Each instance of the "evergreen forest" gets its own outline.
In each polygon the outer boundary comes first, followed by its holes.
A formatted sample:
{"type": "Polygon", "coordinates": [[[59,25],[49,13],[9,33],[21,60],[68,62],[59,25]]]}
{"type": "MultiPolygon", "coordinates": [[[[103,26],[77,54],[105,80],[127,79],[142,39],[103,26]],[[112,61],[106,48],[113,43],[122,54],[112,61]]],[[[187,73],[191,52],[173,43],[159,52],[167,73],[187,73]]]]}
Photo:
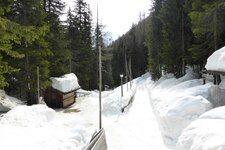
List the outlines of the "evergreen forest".
{"type": "Polygon", "coordinates": [[[37,67],[39,68],[40,76],[40,88],[42,92],[51,85],[49,77],[57,77],[71,72],[76,74],[83,89],[89,90],[98,89],[98,47],[102,47],[102,64],[103,86],[112,88],[120,84],[120,73],[125,75],[124,81],[131,80],[149,71],[155,81],[159,79],[163,73],[174,73],[177,78],[184,75],[187,66],[192,66],[198,74],[204,67],[208,58],[215,51],[225,45],[225,4],[223,0],[152,0],[152,5],[145,14],[140,14],[138,22],[131,25],[130,30],[116,40],[110,43],[107,42],[110,36],[104,29],[105,26],[93,20],[91,11],[88,3],[84,0],[74,0],[74,6],[68,10],[66,21],[62,21],[59,17],[64,13],[65,3],[60,0],[0,0],[0,89],[3,89],[9,93],[24,99],[28,99],[28,104],[36,103],[37,91],[37,67]]]}

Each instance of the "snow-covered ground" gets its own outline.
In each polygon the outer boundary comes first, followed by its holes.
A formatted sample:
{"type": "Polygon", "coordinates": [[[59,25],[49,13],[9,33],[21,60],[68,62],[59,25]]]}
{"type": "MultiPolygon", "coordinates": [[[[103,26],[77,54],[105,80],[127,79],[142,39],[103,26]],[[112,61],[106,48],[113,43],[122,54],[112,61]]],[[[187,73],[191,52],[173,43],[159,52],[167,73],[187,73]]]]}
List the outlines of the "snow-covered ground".
{"type": "Polygon", "coordinates": [[[148,93],[146,87],[145,89],[145,84],[141,83],[137,88],[137,91],[135,96],[133,102],[132,106],[123,114],[120,114],[117,119],[116,117],[114,120],[110,120],[110,118],[107,118],[105,126],[106,134],[109,150],[138,150],[136,149],[145,150],[150,150],[148,149],[157,150],[163,150],[167,149],[164,144],[160,133],[159,128],[148,97],[148,93]]]}
{"type": "Polygon", "coordinates": [[[208,90],[212,85],[212,83],[208,83],[204,85],[202,83],[204,82],[200,79],[196,79],[195,75],[190,69],[186,75],[178,79],[174,78],[173,75],[167,75],[163,77],[153,84],[148,85],[150,98],[156,115],[160,126],[160,130],[162,133],[164,141],[170,148],[174,149],[178,139],[184,128],[185,128],[193,121],[197,119],[200,115],[209,110],[212,109],[212,104],[207,100],[208,96],[208,90]]]}
{"type": "Polygon", "coordinates": [[[191,123],[184,131],[180,137],[177,145],[177,149],[180,150],[224,150],[225,148],[225,140],[224,142],[225,136],[225,132],[224,128],[225,124],[225,107],[223,106],[224,107],[219,107],[211,110],[202,115],[199,119],[191,123]]]}
{"type": "Polygon", "coordinates": [[[82,149],[88,143],[91,138],[91,129],[90,133],[85,127],[81,126],[77,123],[77,125],[72,124],[70,119],[75,119],[69,115],[63,114],[58,114],[53,110],[44,105],[35,105],[33,106],[18,106],[10,111],[6,114],[0,119],[0,134],[1,132],[0,141],[1,141],[0,148],[6,150],[17,150],[21,149],[26,150],[51,150],[57,149],[62,150],[73,149],[82,149]]]}
{"type": "MultiPolygon", "coordinates": [[[[121,86],[111,91],[106,91],[102,93],[103,116],[102,120],[106,133],[106,137],[109,150],[131,150],[140,149],[144,150],[155,149],[165,150],[168,149],[191,150],[224,149],[225,142],[222,140],[225,135],[222,131],[224,126],[224,121],[225,107],[213,109],[212,105],[208,100],[208,91],[213,85],[211,82],[204,85],[202,79],[198,79],[190,69],[185,76],[177,79],[171,74],[164,76],[155,82],[151,80],[151,77],[148,73],[132,81],[132,88],[127,92],[125,83],[124,87],[124,97],[121,99],[121,86]],[[133,97],[133,103],[127,107],[123,113],[121,110],[128,104],[131,97],[133,97]]],[[[98,130],[99,126],[99,116],[98,91],[89,91],[79,90],[80,95],[77,99],[77,102],[67,109],[60,109],[54,110],[44,105],[25,106],[18,103],[18,100],[14,105],[14,100],[9,98],[2,92],[0,95],[0,102],[2,106],[10,103],[10,109],[14,108],[0,118],[0,142],[1,140],[0,149],[9,150],[25,149],[58,150],[72,150],[70,149],[83,150],[87,146],[94,132],[98,130]]],[[[222,83],[219,87],[225,87],[222,83]]]]}

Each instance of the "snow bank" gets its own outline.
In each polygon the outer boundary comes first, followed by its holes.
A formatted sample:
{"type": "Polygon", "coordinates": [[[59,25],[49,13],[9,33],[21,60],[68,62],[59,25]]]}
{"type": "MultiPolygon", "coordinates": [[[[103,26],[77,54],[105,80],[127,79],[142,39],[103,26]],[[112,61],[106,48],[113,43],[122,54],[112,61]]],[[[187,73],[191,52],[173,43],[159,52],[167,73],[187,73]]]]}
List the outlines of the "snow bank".
{"type": "Polygon", "coordinates": [[[179,138],[179,140],[177,144],[177,149],[180,150],[216,150],[220,149],[221,150],[225,149],[225,140],[224,142],[225,136],[225,132],[224,128],[225,124],[225,107],[223,106],[224,107],[219,107],[211,110],[205,113],[201,116],[200,115],[199,119],[193,122],[184,130],[182,134],[179,138]]]}
{"type": "Polygon", "coordinates": [[[132,99],[136,92],[136,83],[138,80],[138,78],[134,80],[133,79],[132,88],[127,91],[127,86],[125,83],[123,86],[123,90],[124,94],[122,98],[121,95],[121,91],[120,93],[121,87],[122,86],[120,86],[111,92],[107,97],[103,98],[103,113],[105,116],[109,116],[116,115],[120,114],[123,108],[129,105],[129,103],[132,99]]]}
{"type": "Polygon", "coordinates": [[[207,100],[208,96],[208,90],[212,85],[212,83],[208,83],[204,85],[201,79],[194,79],[196,76],[190,69],[186,75],[178,79],[174,78],[172,74],[166,75],[164,76],[156,82],[152,86],[148,87],[149,89],[149,93],[154,111],[158,120],[164,141],[167,145],[173,147],[177,141],[178,137],[182,133],[183,129],[189,125],[192,121],[197,119],[200,115],[212,108],[212,104],[207,100]]]}
{"type": "Polygon", "coordinates": [[[71,125],[71,119],[68,114],[61,114],[57,113],[52,109],[44,105],[34,105],[32,106],[18,106],[2,116],[0,119],[0,131],[1,135],[0,137],[1,145],[1,149],[15,150],[19,149],[28,150],[32,149],[33,150],[50,150],[54,149],[61,150],[69,150],[73,149],[82,150],[87,145],[91,138],[92,133],[83,126],[71,125]]]}
{"type": "Polygon", "coordinates": [[[8,124],[13,125],[26,127],[28,126],[39,127],[43,126],[50,121],[54,119],[55,113],[55,111],[45,105],[39,105],[27,106],[23,105],[25,106],[20,106],[16,107],[4,115],[5,116],[1,118],[1,124],[8,124]]]}
{"type": "Polygon", "coordinates": [[[62,75],[64,76],[57,78],[59,77],[53,77],[49,78],[52,80],[52,86],[53,88],[58,90],[64,93],[66,93],[77,89],[80,88],[79,83],[78,85],[78,80],[75,74],[73,73],[69,73],[71,74],[62,75]]]}
{"type": "Polygon", "coordinates": [[[220,71],[224,72],[225,70],[225,47],[222,47],[222,48],[214,52],[207,60],[206,66],[204,67],[208,70],[215,71],[220,71]]]}
{"type": "Polygon", "coordinates": [[[13,108],[22,104],[22,101],[19,100],[13,97],[9,96],[2,90],[0,90],[0,112],[4,112],[8,111],[13,108]]]}

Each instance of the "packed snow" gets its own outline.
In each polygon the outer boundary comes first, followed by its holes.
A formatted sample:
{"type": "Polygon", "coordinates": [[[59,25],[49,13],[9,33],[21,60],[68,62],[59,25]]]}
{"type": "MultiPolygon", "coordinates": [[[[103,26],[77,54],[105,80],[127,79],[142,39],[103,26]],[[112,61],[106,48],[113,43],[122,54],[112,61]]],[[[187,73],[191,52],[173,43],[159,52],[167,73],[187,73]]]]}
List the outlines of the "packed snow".
{"type": "Polygon", "coordinates": [[[114,121],[109,118],[105,118],[106,125],[105,123],[106,136],[109,150],[138,150],[136,149],[145,150],[150,150],[148,149],[157,150],[167,150],[168,148],[164,145],[156,118],[151,107],[145,82],[142,76],[142,81],[139,80],[139,83],[137,83],[137,89],[134,98],[133,102],[130,107],[126,109],[124,113],[119,115],[118,118],[114,118],[114,121]]]}
{"type": "Polygon", "coordinates": [[[208,70],[213,71],[218,71],[225,72],[225,47],[222,47],[222,48],[214,52],[207,60],[206,66],[204,67],[208,70]]]}
{"type": "Polygon", "coordinates": [[[179,140],[177,144],[177,149],[180,150],[221,150],[225,149],[225,140],[224,142],[225,136],[225,132],[224,128],[225,124],[225,107],[223,106],[224,107],[220,107],[213,109],[199,117],[199,119],[193,122],[187,127],[179,138],[179,140]]]}
{"type": "Polygon", "coordinates": [[[202,79],[195,79],[196,77],[195,73],[189,68],[186,75],[178,79],[174,78],[173,75],[166,75],[153,84],[148,86],[150,98],[154,109],[155,115],[157,116],[160,128],[164,141],[169,148],[174,148],[178,139],[184,128],[185,128],[193,121],[197,119],[200,115],[209,110],[212,109],[212,104],[207,100],[208,96],[208,90],[212,85],[212,83],[208,83],[204,85],[202,79]]]}
{"type": "Polygon", "coordinates": [[[73,91],[80,88],[77,77],[74,73],[69,73],[71,74],[66,74],[61,77],[52,77],[50,78],[52,82],[52,86],[53,88],[58,90],[64,93],[66,93],[72,91],[73,91]]]}
{"type": "Polygon", "coordinates": [[[90,140],[92,135],[92,131],[88,131],[85,127],[78,124],[72,126],[67,124],[71,124],[69,119],[74,119],[74,118],[65,114],[59,114],[52,109],[44,105],[35,105],[31,106],[19,106],[13,109],[4,115],[0,120],[0,132],[1,134],[0,139],[1,143],[0,145],[1,149],[8,150],[15,150],[19,149],[28,150],[51,150],[56,149],[61,150],[82,149],[88,144],[90,140]]]}
{"type": "Polygon", "coordinates": [[[134,81],[131,88],[128,88],[129,90],[127,91],[127,86],[130,86],[125,84],[123,86],[123,97],[121,97],[121,87],[119,87],[114,90],[105,98],[103,98],[103,110],[102,110],[104,115],[107,116],[117,115],[121,113],[122,109],[129,105],[130,102],[135,94],[136,90],[136,84],[134,81]]]}

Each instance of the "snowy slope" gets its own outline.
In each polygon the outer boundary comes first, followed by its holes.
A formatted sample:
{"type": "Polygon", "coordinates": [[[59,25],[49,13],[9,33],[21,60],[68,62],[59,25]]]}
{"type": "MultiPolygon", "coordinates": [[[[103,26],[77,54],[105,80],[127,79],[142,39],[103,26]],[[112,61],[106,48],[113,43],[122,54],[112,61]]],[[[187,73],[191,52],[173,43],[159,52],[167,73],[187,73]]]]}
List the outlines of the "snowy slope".
{"type": "Polygon", "coordinates": [[[173,75],[168,75],[164,76],[156,82],[153,85],[149,86],[149,93],[154,111],[158,120],[163,137],[165,143],[170,147],[175,147],[177,141],[184,128],[186,128],[190,123],[198,118],[202,114],[212,108],[212,104],[207,100],[208,96],[208,89],[212,86],[211,82],[205,85],[202,85],[202,80],[198,79],[194,79],[195,75],[190,69],[187,74],[183,77],[178,79],[174,78],[173,75]]]}
{"type": "Polygon", "coordinates": [[[60,114],[60,115],[53,110],[44,105],[34,105],[32,106],[19,106],[13,109],[3,116],[0,120],[0,134],[1,132],[0,141],[1,141],[0,148],[6,150],[20,150],[18,149],[27,150],[53,150],[55,149],[60,150],[83,149],[91,139],[91,135],[92,131],[88,131],[85,127],[79,125],[75,125],[70,123],[70,119],[74,118],[65,114],[60,114]]]}

